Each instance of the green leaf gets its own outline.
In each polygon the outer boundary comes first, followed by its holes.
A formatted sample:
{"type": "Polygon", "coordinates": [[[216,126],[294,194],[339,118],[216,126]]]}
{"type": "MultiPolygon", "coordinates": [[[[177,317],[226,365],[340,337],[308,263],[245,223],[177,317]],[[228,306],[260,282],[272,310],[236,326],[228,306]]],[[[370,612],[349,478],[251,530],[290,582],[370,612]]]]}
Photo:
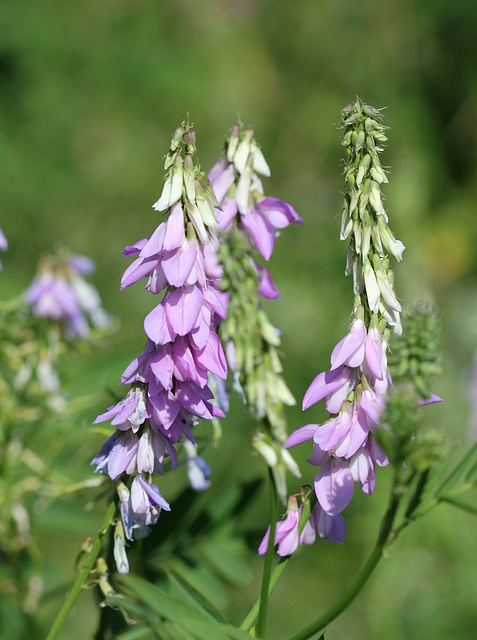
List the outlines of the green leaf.
{"type": "Polygon", "coordinates": [[[133,617],[151,624],[155,623],[160,619],[156,613],[155,613],[149,608],[142,603],[131,600],[130,598],[123,594],[114,594],[106,596],[106,603],[110,606],[123,610],[133,617]]]}
{"type": "Polygon", "coordinates": [[[132,575],[127,575],[120,578],[119,582],[125,587],[126,593],[133,594],[133,596],[143,604],[147,605],[153,612],[165,620],[169,620],[173,621],[187,619],[197,622],[210,619],[210,615],[201,609],[197,609],[184,602],[170,596],[166,594],[155,586],[143,579],[132,575]]]}
{"type": "Polygon", "coordinates": [[[179,559],[175,559],[169,566],[188,583],[189,583],[208,600],[217,607],[224,606],[226,601],[223,586],[208,566],[204,564],[198,565],[194,562],[192,564],[187,564],[179,559]]]}
{"type": "Polygon", "coordinates": [[[218,622],[225,622],[224,618],[216,608],[198,591],[186,580],[180,574],[170,571],[166,573],[171,583],[190,605],[202,608],[205,611],[218,622]]]}
{"type": "Polygon", "coordinates": [[[227,537],[216,537],[204,546],[204,554],[211,563],[216,571],[224,578],[234,583],[238,583],[246,581],[250,576],[250,572],[246,564],[240,557],[244,554],[245,550],[243,543],[240,539],[227,537]]]}
{"type": "Polygon", "coordinates": [[[132,628],[118,635],[118,639],[123,640],[150,640],[153,638],[157,638],[157,634],[153,633],[149,627],[141,626],[133,626],[132,628]]]}
{"type": "Polygon", "coordinates": [[[476,507],[456,498],[448,496],[441,496],[440,501],[448,503],[465,511],[473,515],[477,515],[477,507],[476,507]]]}
{"type": "Polygon", "coordinates": [[[436,497],[439,498],[446,492],[456,484],[456,483],[474,461],[473,459],[477,452],[477,443],[475,443],[464,456],[451,473],[436,492],[436,497]]]}

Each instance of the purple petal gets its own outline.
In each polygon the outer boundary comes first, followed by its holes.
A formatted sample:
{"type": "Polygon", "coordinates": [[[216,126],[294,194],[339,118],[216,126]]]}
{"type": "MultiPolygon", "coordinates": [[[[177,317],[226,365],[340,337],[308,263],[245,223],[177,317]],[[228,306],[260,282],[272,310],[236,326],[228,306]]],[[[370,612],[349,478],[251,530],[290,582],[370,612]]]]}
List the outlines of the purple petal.
{"type": "Polygon", "coordinates": [[[306,392],[303,399],[303,410],[305,410],[329,394],[334,392],[345,384],[346,384],[350,377],[350,370],[345,367],[320,373],[312,382],[306,392]]]}
{"type": "Polygon", "coordinates": [[[191,272],[197,257],[197,252],[193,244],[185,240],[180,247],[176,250],[167,254],[162,260],[161,265],[163,271],[170,285],[177,287],[184,285],[191,272]]]}
{"type": "Polygon", "coordinates": [[[165,302],[164,306],[167,320],[172,330],[179,335],[183,336],[189,333],[193,328],[199,315],[203,301],[203,297],[202,293],[198,287],[194,285],[187,285],[174,290],[171,294],[165,298],[165,302]]]}
{"type": "Polygon", "coordinates": [[[275,229],[262,217],[258,211],[253,210],[248,214],[241,214],[241,221],[243,225],[248,231],[256,248],[261,254],[265,260],[269,260],[273,251],[275,236],[275,229]]]}
{"type": "Polygon", "coordinates": [[[299,428],[290,434],[285,444],[285,448],[290,448],[296,446],[305,442],[313,439],[315,431],[320,426],[316,424],[309,424],[299,428]]]}
{"type": "Polygon", "coordinates": [[[185,235],[184,232],[184,216],[181,204],[177,203],[172,206],[168,217],[164,223],[166,226],[164,237],[163,249],[166,251],[173,251],[179,247],[184,240],[185,235]]]}
{"type": "Polygon", "coordinates": [[[173,362],[170,350],[170,345],[165,345],[160,347],[158,352],[150,362],[150,368],[157,381],[166,389],[171,389],[173,385],[172,377],[173,375],[173,362]]]}
{"type": "Polygon", "coordinates": [[[197,319],[195,327],[188,337],[193,347],[199,350],[203,349],[207,344],[210,334],[211,315],[209,310],[203,306],[197,319]]]}
{"type": "Polygon", "coordinates": [[[329,515],[320,509],[320,511],[316,519],[317,530],[321,538],[327,539],[331,543],[336,544],[343,543],[346,537],[347,527],[344,518],[339,514],[332,516],[329,515]]]}
{"type": "Polygon", "coordinates": [[[439,396],[437,394],[431,393],[429,398],[425,399],[425,398],[419,400],[418,404],[419,406],[423,406],[431,404],[443,402],[443,399],[439,396]]]}
{"type": "Polygon", "coordinates": [[[217,216],[217,220],[219,228],[222,231],[228,228],[228,227],[236,216],[238,211],[237,204],[234,198],[226,197],[224,201],[221,203],[222,211],[216,208],[215,211],[217,216]]]}
{"type": "Polygon", "coordinates": [[[123,256],[128,257],[132,255],[138,255],[148,242],[150,240],[147,238],[140,240],[133,245],[129,245],[124,248],[123,251],[123,256]]]}
{"type": "Polygon", "coordinates": [[[157,258],[153,257],[145,259],[139,257],[126,269],[122,277],[121,282],[120,289],[123,290],[148,275],[158,266],[159,262],[157,258]]]}
{"type": "Polygon", "coordinates": [[[211,331],[207,345],[201,351],[194,350],[193,354],[196,362],[200,366],[223,379],[227,379],[227,364],[220,340],[215,331],[211,331]]]}
{"type": "Polygon", "coordinates": [[[269,197],[259,201],[259,208],[261,213],[273,227],[281,229],[287,227],[290,223],[295,222],[303,223],[303,219],[299,216],[293,207],[277,198],[269,197]]]}
{"type": "Polygon", "coordinates": [[[145,259],[155,257],[153,258],[158,258],[162,251],[163,251],[164,239],[166,229],[165,222],[163,222],[157,227],[152,235],[148,240],[141,250],[140,255],[141,258],[145,259]]]}
{"type": "Polygon", "coordinates": [[[307,460],[308,463],[314,466],[321,466],[327,463],[330,458],[329,454],[321,449],[315,442],[313,448],[312,455],[307,460]]]}
{"type": "Polygon", "coordinates": [[[263,555],[267,552],[270,535],[270,526],[269,526],[264,536],[258,549],[258,555],[263,555]]]}
{"type": "Polygon", "coordinates": [[[234,181],[235,177],[235,170],[233,164],[228,164],[226,160],[219,167],[220,159],[214,166],[209,174],[209,178],[218,202],[221,202],[234,181]]]}
{"type": "Polygon", "coordinates": [[[331,369],[334,370],[346,363],[349,367],[359,367],[362,363],[364,358],[365,350],[366,329],[363,320],[357,319],[352,324],[349,333],[334,347],[331,357],[331,369]]]}
{"type": "Polygon", "coordinates": [[[383,370],[383,356],[382,341],[378,329],[374,327],[369,329],[365,344],[365,349],[366,363],[372,375],[379,380],[383,380],[385,373],[383,370]]]}
{"type": "Polygon", "coordinates": [[[328,421],[318,427],[314,435],[314,443],[318,445],[322,451],[331,452],[345,437],[349,433],[351,426],[351,419],[348,412],[344,411],[335,418],[328,421]]]}
{"type": "Polygon", "coordinates": [[[108,474],[112,480],[116,480],[122,473],[126,471],[131,462],[134,458],[137,452],[139,440],[137,435],[131,432],[125,434],[118,437],[110,453],[108,461],[108,474]]]}
{"type": "Polygon", "coordinates": [[[211,419],[212,415],[203,399],[199,393],[200,389],[195,386],[193,382],[178,382],[176,385],[176,392],[175,397],[185,410],[192,414],[205,419],[211,419]]]}
{"type": "Polygon", "coordinates": [[[168,282],[163,271],[161,264],[158,264],[153,270],[150,274],[147,282],[145,286],[146,290],[154,294],[158,294],[167,286],[168,282]]]}
{"type": "Polygon", "coordinates": [[[146,317],[144,321],[144,328],[148,336],[154,343],[162,345],[172,341],[175,337],[176,333],[169,324],[164,306],[164,298],[160,304],[155,307],[146,317]]]}
{"type": "Polygon", "coordinates": [[[96,268],[95,262],[90,258],[80,254],[76,254],[72,253],[68,258],[68,265],[78,274],[83,276],[88,275],[94,272],[96,268]]]}
{"type": "Polygon", "coordinates": [[[323,510],[330,515],[334,516],[344,510],[351,500],[353,493],[354,486],[353,477],[348,467],[341,460],[335,459],[330,459],[328,463],[318,472],[314,483],[316,496],[323,510]]]}
{"type": "Polygon", "coordinates": [[[121,377],[121,384],[131,384],[136,381],[148,382],[149,374],[149,361],[153,356],[155,352],[155,345],[150,339],[145,350],[127,366],[121,377]]]}
{"type": "Polygon", "coordinates": [[[352,473],[354,480],[360,483],[362,491],[367,494],[371,494],[374,490],[375,486],[375,466],[374,461],[370,453],[369,446],[366,445],[354,454],[350,461],[350,470],[352,473]]]}
{"type": "Polygon", "coordinates": [[[158,393],[153,393],[155,390],[154,385],[150,385],[149,390],[150,394],[149,399],[149,406],[152,411],[152,421],[159,431],[163,432],[169,429],[176,419],[181,409],[181,405],[171,391],[162,390],[158,393]]]}
{"type": "Polygon", "coordinates": [[[278,299],[281,297],[279,292],[269,272],[266,268],[259,265],[254,261],[252,261],[254,267],[257,271],[259,276],[259,281],[258,292],[264,297],[268,299],[278,299]]]}

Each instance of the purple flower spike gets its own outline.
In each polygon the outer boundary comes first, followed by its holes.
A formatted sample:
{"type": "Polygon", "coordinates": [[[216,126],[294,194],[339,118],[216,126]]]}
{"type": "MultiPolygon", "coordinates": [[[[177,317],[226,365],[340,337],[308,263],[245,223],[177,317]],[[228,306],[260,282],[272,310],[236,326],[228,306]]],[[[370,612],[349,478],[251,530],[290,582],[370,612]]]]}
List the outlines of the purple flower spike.
{"type": "MultiPolygon", "coordinates": [[[[188,124],[183,123],[174,133],[165,167],[167,171],[162,195],[153,207],[159,210],[166,209],[165,217],[151,236],[125,248],[124,255],[137,257],[124,272],[121,282],[121,290],[147,277],[145,289],[154,295],[165,291],[162,299],[145,318],[144,325],[148,340],[145,350],[127,366],[121,378],[121,384],[133,385],[126,397],[97,418],[95,422],[111,421],[116,430],[95,459],[98,471],[106,471],[116,481],[121,507],[123,535],[119,526],[115,548],[122,568],[127,571],[124,540],[147,535],[149,526],[157,521],[162,509],[171,510],[152,480],[152,474],[163,474],[165,461],[168,457],[173,470],[178,466],[176,444],[185,442],[192,447],[195,454],[186,456],[189,474],[197,489],[204,489],[209,483],[210,469],[196,453],[193,430],[201,418],[210,420],[225,414],[212,403],[213,395],[208,385],[208,374],[227,378],[227,370],[224,352],[214,328],[215,317],[225,316],[228,299],[218,288],[223,269],[216,255],[219,245],[215,232],[217,225],[213,209],[217,204],[210,187],[192,158],[195,152],[195,134],[188,124]]],[[[222,168],[218,167],[216,177],[223,184],[227,184],[227,176],[219,176],[222,168]]]]}
{"type": "Polygon", "coordinates": [[[67,338],[87,338],[91,327],[107,326],[110,322],[110,318],[101,305],[101,299],[95,288],[83,279],[83,275],[91,273],[94,269],[94,262],[87,257],[77,254],[71,254],[61,251],[55,256],[47,256],[42,260],[39,273],[26,292],[25,297],[27,303],[31,308],[32,315],[57,321],[64,328],[64,333],[67,338]]]}

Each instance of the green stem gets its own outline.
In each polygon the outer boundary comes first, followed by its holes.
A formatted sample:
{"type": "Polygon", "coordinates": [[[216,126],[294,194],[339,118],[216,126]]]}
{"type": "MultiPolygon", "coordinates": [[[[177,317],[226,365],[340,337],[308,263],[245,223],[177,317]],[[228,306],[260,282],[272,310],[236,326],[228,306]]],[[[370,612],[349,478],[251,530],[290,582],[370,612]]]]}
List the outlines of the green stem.
{"type": "Polygon", "coordinates": [[[48,634],[45,640],[52,640],[56,638],[57,634],[81,592],[87,580],[101,549],[104,538],[111,524],[116,512],[116,504],[112,501],[108,507],[102,524],[100,528],[96,539],[89,554],[70,591],[67,596],[63,606],[56,617],[48,634]]]}
{"type": "Polygon", "coordinates": [[[390,502],[382,520],[380,529],[376,543],[367,561],[342,595],[329,609],[312,623],[288,639],[291,640],[306,640],[322,630],[345,610],[357,596],[378,564],[382,557],[386,543],[392,530],[394,520],[399,503],[400,497],[396,489],[396,481],[393,485],[390,502]]]}
{"type": "MultiPolygon", "coordinates": [[[[270,580],[268,594],[268,598],[272,594],[280,579],[284,571],[291,556],[286,557],[281,559],[272,574],[270,580]]],[[[261,599],[258,599],[240,626],[240,630],[249,631],[254,624],[258,617],[261,599]]]]}
{"type": "Polygon", "coordinates": [[[272,469],[269,467],[269,481],[270,513],[271,517],[270,534],[264,565],[258,617],[257,630],[256,634],[258,638],[264,638],[265,636],[269,594],[269,590],[274,552],[274,544],[277,520],[277,494],[272,469]]]}
{"type": "MultiPolygon", "coordinates": [[[[272,574],[270,580],[268,594],[269,599],[278,583],[291,557],[291,556],[280,557],[279,561],[272,574]]],[[[260,604],[260,597],[255,603],[239,628],[248,632],[255,623],[258,617],[260,604]]],[[[300,536],[309,519],[312,506],[307,495],[303,510],[300,516],[299,525],[299,532],[300,536]]],[[[313,503],[313,507],[316,500],[316,498],[313,503]]]]}

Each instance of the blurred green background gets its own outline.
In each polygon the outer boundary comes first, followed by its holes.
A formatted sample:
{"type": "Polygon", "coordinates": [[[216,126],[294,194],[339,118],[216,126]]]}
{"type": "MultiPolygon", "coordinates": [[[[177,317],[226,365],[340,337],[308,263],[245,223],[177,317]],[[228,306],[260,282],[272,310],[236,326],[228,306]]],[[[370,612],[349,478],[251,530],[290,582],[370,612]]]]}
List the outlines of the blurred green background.
{"type": "MultiPolygon", "coordinates": [[[[92,279],[108,308],[122,323],[105,350],[67,372],[72,395],[94,394],[95,401],[68,428],[67,456],[60,463],[79,480],[90,474],[89,462],[102,440],[88,431],[91,421],[110,402],[105,387],[116,387],[122,369],[144,347],[143,318],[155,303],[139,286],[119,293],[119,279],[126,265],[121,248],[151,234],[161,218],[150,208],[162,191],[163,157],[171,134],[188,112],[195,123],[201,164],[207,171],[221,152],[224,135],[238,117],[253,127],[273,173],[264,190],[293,204],[306,223],[283,231],[269,266],[283,299],[266,305],[273,322],[282,330],[285,376],[299,403],[312,377],[329,366],[330,350],[346,331],[352,300],[351,281],[343,276],[346,248],[339,240],[342,183],[340,133],[336,130],[341,108],[358,96],[376,107],[387,107],[385,123],[391,127],[383,163],[391,167],[390,182],[384,189],[391,227],[408,248],[396,272],[396,289],[405,306],[424,296],[439,305],[442,317],[445,376],[435,384],[446,403],[427,409],[427,421],[445,431],[450,452],[469,441],[468,372],[477,346],[476,161],[477,135],[477,6],[473,0],[365,0],[201,0],[101,0],[67,3],[57,0],[1,2],[0,89],[1,226],[10,243],[0,278],[2,300],[23,291],[32,279],[39,256],[61,243],[96,260],[97,270],[92,279]]],[[[397,544],[352,608],[328,630],[327,639],[379,640],[474,639],[477,620],[477,546],[474,521],[449,507],[417,523],[397,544]]],[[[296,558],[272,601],[269,637],[279,640],[314,617],[339,593],[371,549],[389,480],[389,470],[381,470],[373,498],[357,493],[346,515],[349,539],[339,548],[322,541],[296,558]]],[[[74,499],[53,505],[40,519],[48,588],[71,578],[73,558],[84,535],[94,534],[101,512],[82,512],[74,499]]],[[[209,455],[214,468],[214,490],[263,471],[246,446],[253,426],[235,401],[222,447],[209,455]]],[[[97,613],[87,592],[60,638],[90,638],[97,613]]],[[[230,619],[239,621],[257,592],[251,580],[242,599],[229,600],[230,619]]],[[[289,412],[291,428],[324,418],[324,409],[315,407],[303,415],[298,407],[289,412]]],[[[160,484],[169,499],[184,481],[183,472],[160,484]]],[[[252,515],[257,529],[266,529],[264,495],[252,515]]],[[[299,449],[305,482],[314,477],[304,462],[309,450],[299,449]]],[[[46,624],[60,604],[61,592],[44,614],[46,624]]],[[[255,576],[262,561],[253,561],[255,576]]]]}

